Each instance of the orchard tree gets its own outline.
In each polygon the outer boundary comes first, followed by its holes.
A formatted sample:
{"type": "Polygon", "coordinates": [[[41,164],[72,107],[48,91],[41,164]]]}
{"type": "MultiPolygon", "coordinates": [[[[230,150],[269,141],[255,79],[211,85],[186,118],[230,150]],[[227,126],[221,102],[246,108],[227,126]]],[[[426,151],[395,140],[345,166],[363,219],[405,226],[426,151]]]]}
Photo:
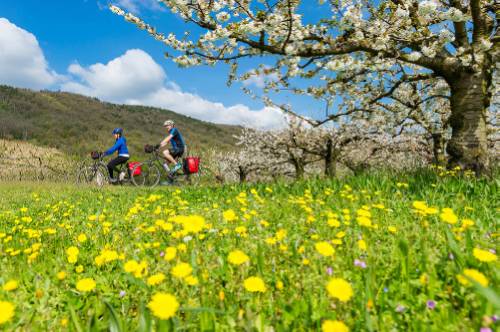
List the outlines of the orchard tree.
{"type": "Polygon", "coordinates": [[[336,96],[342,100],[336,113],[349,115],[359,112],[371,112],[374,107],[390,107],[395,102],[394,93],[401,87],[410,88],[411,83],[438,78],[446,83],[451,112],[449,120],[452,132],[447,148],[450,166],[456,165],[481,173],[488,166],[486,111],[492,104],[492,96],[497,88],[493,83],[494,64],[500,59],[499,39],[500,2],[493,0],[320,0],[316,2],[295,0],[160,0],[166,7],[202,32],[178,37],[173,34],[163,35],[137,17],[111,5],[111,10],[149,32],[152,36],[173,49],[167,55],[181,66],[212,65],[220,61],[231,63],[230,81],[248,79],[249,75],[273,75],[276,79],[268,81],[265,89],[271,91],[285,87],[297,93],[307,93],[316,97],[336,96]],[[238,73],[238,62],[244,58],[266,56],[270,62],[243,74],[238,73]],[[306,86],[296,83],[302,79],[308,80],[306,86]]]}
{"type": "Polygon", "coordinates": [[[389,119],[396,132],[408,132],[412,137],[421,136],[421,141],[427,141],[428,150],[432,152],[434,164],[445,165],[446,161],[445,148],[449,141],[451,132],[450,119],[451,114],[450,105],[446,82],[440,79],[431,79],[433,80],[415,82],[409,83],[406,89],[402,91],[395,91],[394,95],[395,103],[386,107],[389,111],[389,119]]]}
{"type": "Polygon", "coordinates": [[[225,180],[236,180],[241,183],[246,182],[251,179],[263,179],[270,178],[287,174],[286,168],[287,160],[282,153],[276,154],[277,146],[276,131],[266,131],[243,128],[239,135],[235,136],[239,150],[232,152],[226,152],[220,153],[216,159],[218,164],[219,173],[224,175],[225,180]]]}
{"type": "Polygon", "coordinates": [[[326,176],[334,178],[337,174],[337,166],[342,165],[356,174],[372,168],[406,169],[424,166],[430,162],[432,153],[424,137],[418,133],[401,130],[395,130],[393,124],[387,122],[385,117],[380,116],[369,121],[365,119],[347,118],[332,125],[330,124],[319,127],[312,126],[305,120],[289,117],[287,127],[280,129],[264,131],[246,128],[236,137],[240,148],[238,152],[228,153],[222,153],[216,158],[220,172],[226,175],[226,180],[244,182],[248,180],[266,180],[279,177],[292,177],[299,179],[309,174],[317,174],[321,172],[326,176]]]}

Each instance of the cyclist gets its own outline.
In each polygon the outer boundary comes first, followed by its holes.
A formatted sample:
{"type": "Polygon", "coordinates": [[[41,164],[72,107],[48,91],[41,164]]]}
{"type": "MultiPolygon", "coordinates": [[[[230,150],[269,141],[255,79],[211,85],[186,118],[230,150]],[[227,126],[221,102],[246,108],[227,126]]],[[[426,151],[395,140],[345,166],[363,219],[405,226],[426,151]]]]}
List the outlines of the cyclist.
{"type": "Polygon", "coordinates": [[[182,161],[176,162],[175,158],[180,158],[184,153],[185,147],[185,143],[183,138],[179,130],[175,127],[175,123],[171,120],[164,121],[164,126],[167,132],[167,136],[160,144],[160,148],[162,156],[166,161],[163,165],[164,169],[168,171],[168,163],[175,164],[175,165],[171,171],[171,174],[173,174],[182,168],[182,161]],[[170,141],[171,145],[171,149],[168,149],[167,146],[170,141]]]}
{"type": "Polygon", "coordinates": [[[114,178],[114,172],[115,168],[119,165],[127,162],[130,157],[125,137],[123,137],[123,128],[115,128],[112,133],[115,139],[115,143],[113,146],[103,153],[103,157],[104,156],[112,155],[117,150],[118,156],[109,162],[107,166],[110,176],[110,180],[113,184],[119,180],[114,178]]]}

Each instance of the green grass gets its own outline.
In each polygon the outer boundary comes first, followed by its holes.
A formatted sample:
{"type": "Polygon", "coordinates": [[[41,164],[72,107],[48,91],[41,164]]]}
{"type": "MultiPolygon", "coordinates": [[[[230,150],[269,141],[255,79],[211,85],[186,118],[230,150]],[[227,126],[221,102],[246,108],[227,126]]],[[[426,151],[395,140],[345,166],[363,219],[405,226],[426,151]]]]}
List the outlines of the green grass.
{"type": "Polygon", "coordinates": [[[60,185],[4,184],[0,187],[0,287],[13,278],[20,285],[13,291],[0,290],[0,301],[8,301],[16,306],[14,317],[0,327],[8,330],[139,331],[159,330],[225,331],[234,330],[263,331],[320,330],[324,320],[341,320],[352,330],[391,331],[437,331],[478,330],[482,327],[498,328],[488,318],[500,312],[498,290],[499,273],[498,262],[481,262],[471,254],[474,248],[498,250],[498,182],[463,178],[441,178],[427,170],[410,174],[381,173],[337,180],[314,179],[295,183],[240,185],[218,187],[138,189],[130,187],[98,189],[60,185]],[[171,293],[181,304],[174,317],[165,321],[159,320],[147,306],[156,292],[171,293]],[[174,217],[179,215],[204,216],[206,227],[189,241],[174,217]],[[346,303],[330,296],[326,287],[331,278],[342,278],[352,286],[353,295],[346,303]],[[193,287],[170,273],[178,262],[187,262],[200,282],[193,287]],[[466,269],[475,269],[487,278],[489,285],[484,287],[468,279],[470,285],[463,285],[457,278],[466,269]],[[243,281],[250,276],[258,276],[265,282],[266,292],[254,293],[244,290],[243,281]],[[124,264],[130,260],[147,262],[147,273],[139,277],[124,271],[124,264]],[[106,246],[123,257],[97,267],[95,259],[106,246]],[[240,266],[230,264],[226,256],[236,248],[246,253],[251,261],[240,266]],[[413,207],[413,201],[425,201],[427,205],[438,208],[438,213],[424,217],[418,215],[413,207]],[[92,278],[98,284],[94,290],[83,294],[74,287],[81,278],[92,278]],[[335,249],[334,257],[324,257],[315,250],[315,243],[327,240],[335,249]],[[356,220],[358,212],[364,205],[370,211],[372,227],[360,226],[356,220]],[[457,223],[452,225],[441,220],[440,213],[447,206],[459,217],[457,223]],[[159,254],[169,247],[181,248],[174,260],[167,261],[159,254]],[[66,251],[71,245],[79,248],[77,264],[68,263],[66,251]],[[160,272],[167,277],[157,286],[148,285],[147,277],[160,272]],[[41,243],[38,257],[28,264],[29,249],[35,243],[41,243]],[[223,212],[232,209],[238,218],[231,222],[224,219],[223,212]],[[475,224],[465,229],[461,228],[463,219],[471,219],[475,224]],[[173,225],[173,230],[163,230],[158,219],[173,225]],[[358,242],[361,238],[367,243],[366,252],[359,248],[358,242]],[[330,226],[327,219],[338,219],[339,227],[330,226]],[[58,280],[56,274],[61,271],[68,273],[64,280],[58,280]],[[76,239],[83,233],[89,239],[82,244],[76,239]],[[355,259],[365,262],[366,268],[354,266],[355,259]],[[436,309],[428,309],[425,303],[435,301],[436,309]],[[286,230],[286,237],[276,236],[286,230]],[[81,264],[83,272],[74,271],[81,264]]]}

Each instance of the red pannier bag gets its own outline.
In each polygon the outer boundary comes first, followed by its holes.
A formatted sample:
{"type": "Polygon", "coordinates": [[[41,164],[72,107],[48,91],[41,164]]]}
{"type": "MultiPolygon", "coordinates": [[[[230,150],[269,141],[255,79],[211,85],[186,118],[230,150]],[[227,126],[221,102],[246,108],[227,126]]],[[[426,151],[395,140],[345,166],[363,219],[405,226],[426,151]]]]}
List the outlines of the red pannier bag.
{"type": "Polygon", "coordinates": [[[185,168],[190,174],[193,173],[197,173],[199,170],[200,157],[195,157],[191,156],[185,158],[185,168]]]}
{"type": "Polygon", "coordinates": [[[132,176],[140,175],[141,173],[141,166],[138,166],[134,171],[134,167],[139,164],[141,163],[139,162],[131,162],[127,164],[132,176]],[[133,170],[133,174],[132,172],[133,170]]]}

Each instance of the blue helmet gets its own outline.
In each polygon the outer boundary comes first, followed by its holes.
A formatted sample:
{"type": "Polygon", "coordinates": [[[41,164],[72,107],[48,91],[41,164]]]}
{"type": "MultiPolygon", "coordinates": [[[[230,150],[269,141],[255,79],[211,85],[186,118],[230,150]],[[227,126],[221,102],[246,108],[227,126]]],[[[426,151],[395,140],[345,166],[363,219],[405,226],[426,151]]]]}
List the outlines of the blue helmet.
{"type": "Polygon", "coordinates": [[[121,128],[115,128],[112,133],[113,134],[117,134],[122,135],[123,133],[123,129],[121,128]]]}

